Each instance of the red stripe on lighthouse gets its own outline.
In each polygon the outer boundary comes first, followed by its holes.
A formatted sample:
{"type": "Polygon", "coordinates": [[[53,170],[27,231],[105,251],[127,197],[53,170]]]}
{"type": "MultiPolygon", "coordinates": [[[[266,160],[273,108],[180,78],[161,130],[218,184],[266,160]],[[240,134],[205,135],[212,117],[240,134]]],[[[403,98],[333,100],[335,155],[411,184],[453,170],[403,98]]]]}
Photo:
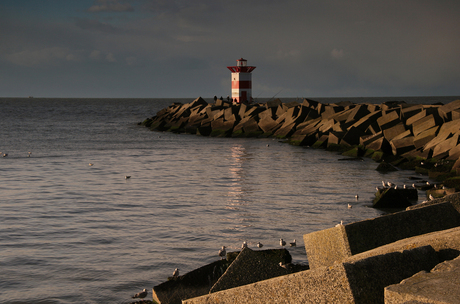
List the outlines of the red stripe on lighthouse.
{"type": "Polygon", "coordinates": [[[232,81],[232,89],[251,89],[252,85],[252,82],[250,81],[232,81]]]}

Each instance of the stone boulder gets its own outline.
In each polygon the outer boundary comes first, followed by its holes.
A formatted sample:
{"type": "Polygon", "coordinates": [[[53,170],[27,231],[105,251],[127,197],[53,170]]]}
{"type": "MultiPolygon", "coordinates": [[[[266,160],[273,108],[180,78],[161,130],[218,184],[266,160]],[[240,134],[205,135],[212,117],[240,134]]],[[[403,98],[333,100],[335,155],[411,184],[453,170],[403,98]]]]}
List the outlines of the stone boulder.
{"type": "Polygon", "coordinates": [[[290,271],[280,266],[280,263],[285,264],[289,264],[292,262],[292,258],[289,252],[285,249],[274,249],[255,251],[245,247],[239,254],[226,271],[214,285],[211,289],[210,293],[233,288],[244,285],[260,281],[279,276],[285,275],[290,273],[290,271]]]}

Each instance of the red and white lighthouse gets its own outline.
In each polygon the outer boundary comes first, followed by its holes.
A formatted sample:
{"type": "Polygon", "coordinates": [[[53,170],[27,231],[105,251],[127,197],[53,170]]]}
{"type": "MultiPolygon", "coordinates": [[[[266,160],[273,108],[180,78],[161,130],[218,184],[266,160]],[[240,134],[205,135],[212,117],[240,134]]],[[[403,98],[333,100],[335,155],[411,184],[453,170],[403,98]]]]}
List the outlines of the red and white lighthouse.
{"type": "Polygon", "coordinates": [[[232,72],[231,76],[232,80],[232,101],[237,103],[250,102],[252,101],[252,82],[251,78],[252,76],[251,72],[257,67],[253,66],[247,66],[247,60],[241,58],[237,60],[237,66],[228,66],[227,68],[232,72]]]}

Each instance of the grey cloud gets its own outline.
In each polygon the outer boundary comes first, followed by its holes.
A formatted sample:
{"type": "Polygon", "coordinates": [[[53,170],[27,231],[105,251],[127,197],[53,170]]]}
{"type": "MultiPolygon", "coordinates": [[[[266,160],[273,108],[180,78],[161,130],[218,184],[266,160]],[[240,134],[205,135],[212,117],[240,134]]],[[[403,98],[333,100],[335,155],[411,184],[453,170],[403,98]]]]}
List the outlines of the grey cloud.
{"type": "Polygon", "coordinates": [[[100,22],[101,21],[89,19],[75,18],[75,25],[80,28],[86,30],[104,32],[102,33],[116,34],[122,32],[120,29],[113,26],[109,24],[100,22]]]}
{"type": "Polygon", "coordinates": [[[125,2],[121,2],[117,0],[96,0],[94,5],[90,7],[87,11],[92,13],[99,12],[130,12],[134,11],[134,9],[130,4],[125,2]]]}

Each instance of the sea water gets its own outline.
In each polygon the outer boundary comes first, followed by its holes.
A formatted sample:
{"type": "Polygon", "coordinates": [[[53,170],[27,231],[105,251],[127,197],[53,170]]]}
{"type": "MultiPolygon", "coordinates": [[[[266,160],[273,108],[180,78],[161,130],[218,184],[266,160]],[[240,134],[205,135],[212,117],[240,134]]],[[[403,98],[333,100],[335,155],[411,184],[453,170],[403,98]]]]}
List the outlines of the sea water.
{"type": "MultiPolygon", "coordinates": [[[[219,259],[217,252],[224,244],[229,252],[239,250],[244,240],[255,251],[257,241],[264,244],[263,249],[280,248],[279,239],[283,238],[288,243],[297,240],[297,247],[287,247],[295,263],[307,263],[302,235],[331,227],[341,222],[349,223],[379,216],[385,212],[370,207],[377,186],[384,180],[401,185],[412,183],[411,178],[418,175],[411,171],[400,171],[383,174],[376,171],[377,164],[368,158],[361,161],[346,161],[337,153],[285,144],[273,139],[212,138],[193,135],[154,132],[136,124],[175,102],[190,102],[194,99],[92,99],[0,98],[0,151],[9,155],[0,159],[0,303],[129,303],[133,294],[147,288],[151,297],[151,288],[167,280],[176,267],[183,274],[219,259]]],[[[343,100],[378,103],[390,100],[403,100],[414,103],[451,102],[458,97],[418,97],[408,98],[317,99],[323,102],[335,102],[343,100]]],[[[426,193],[419,192],[420,202],[426,193]]]]}

